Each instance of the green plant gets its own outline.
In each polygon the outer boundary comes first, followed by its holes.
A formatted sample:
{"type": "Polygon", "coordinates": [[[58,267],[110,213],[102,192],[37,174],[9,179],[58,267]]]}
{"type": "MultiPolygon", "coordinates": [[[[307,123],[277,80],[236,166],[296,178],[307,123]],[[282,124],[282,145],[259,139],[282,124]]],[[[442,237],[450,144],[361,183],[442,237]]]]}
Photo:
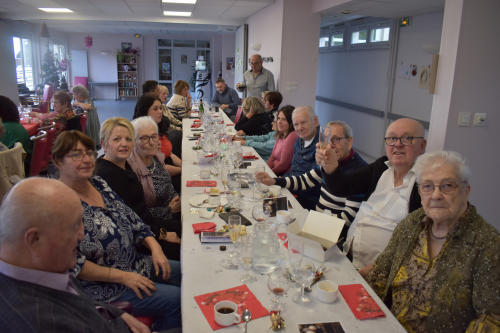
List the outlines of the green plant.
{"type": "Polygon", "coordinates": [[[115,49],[113,53],[113,56],[116,56],[117,60],[118,63],[122,63],[124,58],[124,54],[121,49],[115,49]]]}

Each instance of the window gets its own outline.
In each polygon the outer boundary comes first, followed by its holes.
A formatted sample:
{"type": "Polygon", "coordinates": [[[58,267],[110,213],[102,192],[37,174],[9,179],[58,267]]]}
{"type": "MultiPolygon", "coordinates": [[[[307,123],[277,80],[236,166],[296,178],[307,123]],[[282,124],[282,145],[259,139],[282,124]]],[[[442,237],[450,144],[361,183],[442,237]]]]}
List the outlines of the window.
{"type": "Polygon", "coordinates": [[[384,28],[372,29],[371,32],[371,37],[370,42],[378,42],[389,41],[390,27],[386,27],[384,28]]]}
{"type": "Polygon", "coordinates": [[[343,33],[333,34],[332,37],[331,46],[342,46],[344,43],[344,35],[343,33]]]}
{"type": "Polygon", "coordinates": [[[359,44],[366,43],[367,41],[367,30],[362,30],[364,31],[357,31],[352,33],[351,36],[351,44],[359,44]]]}
{"type": "Polygon", "coordinates": [[[198,40],[197,43],[197,48],[210,48],[210,41],[208,41],[198,40]]]}
{"type": "MultiPolygon", "coordinates": [[[[61,62],[63,59],[67,59],[66,56],[66,46],[61,44],[54,44],[53,47],[53,55],[55,64],[57,67],[57,64],[61,62]]],[[[62,71],[60,75],[60,77],[65,76],[67,80],[68,76],[68,69],[65,70],[67,71],[62,71]]]]}
{"type": "Polygon", "coordinates": [[[172,45],[172,43],[170,39],[158,39],[158,46],[169,47],[173,46],[172,45]]]}
{"type": "Polygon", "coordinates": [[[324,37],[320,37],[319,47],[321,48],[324,47],[328,47],[329,45],[329,41],[330,37],[328,36],[322,36],[324,37]]]}
{"type": "Polygon", "coordinates": [[[174,40],[173,45],[175,47],[193,47],[194,49],[196,41],[194,40],[174,40]]]}
{"type": "Polygon", "coordinates": [[[19,85],[20,84],[25,83],[27,87],[31,90],[35,89],[34,75],[33,70],[32,45],[31,40],[27,38],[17,37],[13,37],[14,51],[16,66],[17,81],[19,85]]]}

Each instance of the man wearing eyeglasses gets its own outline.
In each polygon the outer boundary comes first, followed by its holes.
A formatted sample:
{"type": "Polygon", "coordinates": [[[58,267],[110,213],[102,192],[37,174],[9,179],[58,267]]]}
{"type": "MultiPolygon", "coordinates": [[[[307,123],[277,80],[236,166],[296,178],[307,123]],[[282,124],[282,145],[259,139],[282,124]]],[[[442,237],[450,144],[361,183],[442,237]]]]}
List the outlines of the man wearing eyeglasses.
{"type": "Polygon", "coordinates": [[[349,229],[344,247],[344,251],[362,275],[367,274],[378,256],[386,247],[397,224],[411,212],[421,207],[421,201],[416,182],[413,166],[417,158],[425,152],[426,142],[424,137],[425,131],[421,123],[413,119],[403,118],[392,123],[388,128],[384,139],[386,147],[386,155],[378,159],[373,163],[359,170],[346,174],[340,169],[337,157],[337,152],[329,147],[325,150],[317,145],[316,156],[317,163],[324,162],[323,175],[327,188],[336,196],[343,197],[354,195],[364,194],[363,200],[354,220],[349,229]]]}
{"type": "Polygon", "coordinates": [[[262,57],[258,54],[254,54],[250,59],[250,64],[251,68],[245,72],[243,76],[243,80],[247,88],[247,97],[254,96],[261,98],[263,92],[270,91],[275,91],[275,83],[273,74],[268,70],[262,67],[263,63],[262,57]]]}

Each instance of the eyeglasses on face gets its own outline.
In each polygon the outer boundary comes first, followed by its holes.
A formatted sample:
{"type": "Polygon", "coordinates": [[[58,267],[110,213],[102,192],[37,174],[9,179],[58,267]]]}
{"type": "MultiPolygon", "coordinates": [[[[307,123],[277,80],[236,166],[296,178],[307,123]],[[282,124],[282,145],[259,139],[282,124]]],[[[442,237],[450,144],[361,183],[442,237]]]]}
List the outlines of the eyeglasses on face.
{"type": "Polygon", "coordinates": [[[336,145],[340,144],[340,143],[342,139],[346,139],[349,137],[340,137],[338,138],[331,138],[331,140],[330,140],[332,144],[336,145]]]}
{"type": "Polygon", "coordinates": [[[418,185],[419,191],[421,194],[426,196],[431,195],[434,191],[436,187],[440,188],[441,193],[446,194],[453,194],[461,183],[468,183],[464,181],[462,182],[450,182],[442,184],[432,184],[428,183],[420,184],[418,185]]]}
{"type": "Polygon", "coordinates": [[[418,137],[404,136],[402,137],[386,137],[384,138],[386,145],[391,146],[392,146],[396,145],[398,140],[404,145],[407,146],[412,144],[413,139],[425,139],[422,137],[418,137]]]}
{"type": "Polygon", "coordinates": [[[158,142],[159,141],[159,137],[158,134],[154,134],[151,136],[146,136],[140,137],[141,142],[144,144],[145,144],[149,143],[150,139],[154,142],[158,142]]]}
{"type": "Polygon", "coordinates": [[[71,157],[73,161],[81,161],[84,157],[86,155],[90,158],[88,159],[95,160],[96,158],[98,153],[96,151],[90,150],[86,152],[84,152],[78,151],[69,155],[65,156],[67,157],[71,157]]]}
{"type": "Polygon", "coordinates": [[[255,66],[263,62],[251,62],[250,64],[253,66],[255,66]]]}

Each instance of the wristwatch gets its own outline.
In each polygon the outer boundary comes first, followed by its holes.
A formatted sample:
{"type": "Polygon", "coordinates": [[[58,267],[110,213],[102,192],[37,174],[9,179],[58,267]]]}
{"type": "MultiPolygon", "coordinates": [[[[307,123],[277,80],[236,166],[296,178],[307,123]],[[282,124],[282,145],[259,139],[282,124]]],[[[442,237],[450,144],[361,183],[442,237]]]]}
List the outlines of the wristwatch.
{"type": "Polygon", "coordinates": [[[167,232],[164,228],[160,228],[160,236],[164,236],[165,237],[167,236],[167,232]]]}

